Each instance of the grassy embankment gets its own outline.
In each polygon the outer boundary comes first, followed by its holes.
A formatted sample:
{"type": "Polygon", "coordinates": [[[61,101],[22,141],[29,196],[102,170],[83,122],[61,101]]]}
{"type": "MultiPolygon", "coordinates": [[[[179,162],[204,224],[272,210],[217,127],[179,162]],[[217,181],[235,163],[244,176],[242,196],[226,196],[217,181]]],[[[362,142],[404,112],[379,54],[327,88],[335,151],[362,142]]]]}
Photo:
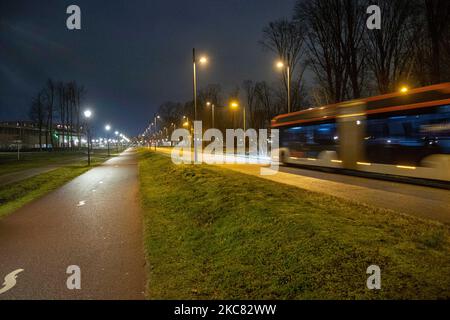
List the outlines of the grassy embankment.
{"type": "Polygon", "coordinates": [[[88,167],[86,157],[83,153],[78,152],[46,153],[48,152],[24,154],[23,160],[19,161],[12,159],[10,154],[4,154],[0,155],[0,173],[5,174],[11,172],[18,172],[23,170],[51,165],[62,165],[60,167],[48,172],[42,173],[27,179],[2,186],[0,184],[0,218],[9,214],[35,199],[40,197],[57,188],[93,167],[102,163],[108,159],[106,151],[102,150],[96,150],[92,156],[92,160],[91,167],[88,167]]]}
{"type": "Polygon", "coordinates": [[[149,269],[148,296],[152,299],[327,299],[450,298],[450,231],[448,226],[358,204],[261,179],[213,166],[174,166],[168,157],[141,150],[139,166],[142,202],[144,210],[145,246],[149,269]],[[367,275],[366,270],[372,263],[381,267],[382,291],[369,291],[366,287],[367,275]]]}

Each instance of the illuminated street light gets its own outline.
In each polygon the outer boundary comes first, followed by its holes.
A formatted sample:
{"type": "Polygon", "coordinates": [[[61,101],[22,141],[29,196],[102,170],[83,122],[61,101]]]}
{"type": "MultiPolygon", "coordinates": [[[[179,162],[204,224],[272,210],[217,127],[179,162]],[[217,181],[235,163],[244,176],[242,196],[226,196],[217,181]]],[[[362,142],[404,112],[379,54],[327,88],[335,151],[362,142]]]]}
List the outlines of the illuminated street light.
{"type": "Polygon", "coordinates": [[[107,137],[106,139],[107,143],[108,157],[110,157],[110,148],[109,141],[110,143],[109,134],[110,129],[111,131],[111,127],[108,123],[106,126],[105,124],[105,129],[107,132],[107,137]]]}
{"type": "MultiPolygon", "coordinates": [[[[194,106],[194,123],[197,119],[197,84],[196,63],[196,58],[195,49],[194,47],[192,52],[193,54],[193,86],[194,106]]],[[[198,160],[198,156],[197,152],[198,146],[197,147],[198,143],[195,138],[194,141],[194,161],[197,162],[198,160]]],[[[208,62],[208,58],[206,56],[203,56],[199,58],[199,63],[204,65],[208,62]]]]}
{"type": "MultiPolygon", "coordinates": [[[[233,110],[237,110],[239,107],[239,102],[235,100],[232,100],[230,103],[230,108],[233,110]]],[[[246,109],[244,106],[243,111],[243,121],[244,133],[246,130],[246,109]]],[[[235,126],[235,116],[233,112],[233,126],[235,126]]]]}
{"type": "MultiPolygon", "coordinates": [[[[155,133],[155,137],[157,134],[157,120],[161,118],[160,117],[159,115],[155,115],[154,121],[155,127],[154,131],[155,133]]],[[[156,141],[158,140],[155,140],[155,152],[157,147],[157,143],[156,141]]]]}
{"type": "Polygon", "coordinates": [[[91,162],[90,151],[90,146],[92,143],[90,135],[90,130],[88,121],[92,116],[92,111],[88,109],[84,111],[84,116],[86,119],[86,130],[87,138],[88,156],[88,165],[89,167],[91,162]]]}
{"type": "Polygon", "coordinates": [[[402,86],[404,87],[401,87],[400,92],[403,93],[407,93],[409,90],[410,89],[406,86],[402,86]]]}
{"type": "Polygon", "coordinates": [[[210,102],[206,102],[207,107],[208,106],[211,106],[212,120],[212,126],[210,127],[214,128],[215,116],[215,106],[214,104],[210,102]]]}

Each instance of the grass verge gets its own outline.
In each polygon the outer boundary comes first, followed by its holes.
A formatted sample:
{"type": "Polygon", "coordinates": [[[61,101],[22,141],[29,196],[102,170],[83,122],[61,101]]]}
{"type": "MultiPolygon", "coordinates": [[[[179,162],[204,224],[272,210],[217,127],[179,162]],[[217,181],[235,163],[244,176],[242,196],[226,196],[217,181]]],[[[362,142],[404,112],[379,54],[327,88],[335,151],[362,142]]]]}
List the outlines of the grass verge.
{"type": "Polygon", "coordinates": [[[141,151],[139,164],[141,197],[144,213],[145,246],[149,269],[148,296],[152,299],[411,299],[422,298],[429,299],[450,297],[450,229],[441,224],[366,206],[250,176],[213,166],[174,166],[169,158],[151,152],[141,151]],[[381,267],[382,290],[368,291],[366,268],[373,264],[381,267]]]}
{"type": "MultiPolygon", "coordinates": [[[[46,151],[38,152],[25,152],[21,153],[20,160],[17,160],[17,155],[13,152],[0,152],[0,176],[4,174],[30,169],[52,165],[77,165],[80,163],[87,163],[87,154],[85,150],[83,151],[56,151],[50,152],[46,151]]],[[[107,159],[107,150],[103,149],[95,149],[93,152],[92,157],[96,159],[107,159]]],[[[117,155],[117,151],[115,148],[111,150],[111,156],[117,155]]]]}

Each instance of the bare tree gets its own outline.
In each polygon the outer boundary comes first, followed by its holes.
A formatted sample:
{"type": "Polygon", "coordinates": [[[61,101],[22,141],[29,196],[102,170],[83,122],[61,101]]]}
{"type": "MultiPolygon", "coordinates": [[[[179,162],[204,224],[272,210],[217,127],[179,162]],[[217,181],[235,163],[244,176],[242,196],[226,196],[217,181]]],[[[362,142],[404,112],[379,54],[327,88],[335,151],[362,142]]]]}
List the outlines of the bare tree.
{"type": "Polygon", "coordinates": [[[294,111],[296,108],[296,104],[301,100],[300,95],[300,85],[302,82],[305,68],[301,68],[300,65],[305,52],[305,31],[302,24],[295,23],[286,19],[281,19],[270,23],[263,29],[263,38],[260,42],[263,46],[265,48],[275,53],[282,62],[288,66],[289,74],[287,72],[283,72],[283,82],[286,92],[288,92],[288,74],[290,80],[292,89],[290,92],[291,103],[294,111]]]}
{"type": "Polygon", "coordinates": [[[450,2],[447,0],[419,0],[417,6],[422,14],[420,19],[417,19],[422,27],[417,34],[421,36],[415,37],[416,51],[416,68],[415,72],[421,85],[434,84],[450,80],[449,60],[450,56],[450,2]]]}
{"type": "MultiPolygon", "coordinates": [[[[222,90],[220,85],[216,84],[210,84],[200,90],[199,91],[198,98],[198,102],[201,110],[199,118],[209,127],[213,126],[212,125],[211,108],[211,104],[214,104],[215,107],[217,107],[221,104],[222,100],[222,90]],[[209,106],[207,105],[208,101],[210,104],[209,106]]],[[[219,120],[220,118],[215,117],[219,120]]]]}
{"type": "Polygon", "coordinates": [[[277,114],[281,113],[279,109],[274,109],[274,100],[273,89],[269,86],[267,82],[263,81],[255,84],[255,92],[257,100],[257,105],[260,112],[259,112],[261,116],[260,121],[260,127],[268,127],[272,118],[277,114]]]}
{"type": "Polygon", "coordinates": [[[348,75],[347,70],[348,64],[345,57],[342,36],[344,32],[343,19],[343,8],[340,0],[327,1],[329,0],[302,0],[297,3],[295,10],[295,18],[298,23],[304,25],[307,29],[307,42],[309,62],[316,77],[317,84],[323,88],[327,95],[329,102],[336,102],[341,101],[346,97],[347,89],[348,75]]]}
{"type": "Polygon", "coordinates": [[[160,123],[161,123],[163,127],[170,127],[172,123],[177,124],[179,123],[183,116],[183,104],[178,102],[173,102],[169,101],[164,103],[160,106],[158,110],[158,114],[161,118],[160,123]]]}
{"type": "Polygon", "coordinates": [[[369,3],[379,5],[382,11],[382,20],[381,30],[368,30],[367,49],[368,65],[372,72],[376,81],[377,86],[379,93],[388,93],[396,90],[398,85],[405,81],[409,81],[411,77],[411,67],[413,63],[412,59],[414,51],[414,47],[413,43],[416,36],[414,24],[415,23],[414,6],[412,6],[410,0],[398,0],[394,1],[386,0],[376,0],[369,3]]]}
{"type": "Polygon", "coordinates": [[[46,109],[44,104],[43,101],[44,92],[42,91],[41,90],[33,100],[30,108],[29,115],[30,119],[36,123],[38,127],[39,133],[39,148],[41,152],[42,150],[42,132],[44,128],[44,123],[46,119],[46,109]]]}
{"type": "Polygon", "coordinates": [[[65,128],[66,110],[65,106],[66,96],[66,89],[64,84],[61,80],[57,85],[58,98],[59,108],[60,127],[61,131],[62,144],[62,148],[66,147],[65,146],[65,128]]]}
{"type": "Polygon", "coordinates": [[[53,126],[54,110],[55,106],[56,88],[55,84],[52,79],[48,79],[46,85],[44,89],[44,94],[46,110],[47,117],[46,120],[46,145],[51,144],[53,150],[54,146],[54,140],[53,133],[54,135],[53,126]]]}
{"type": "Polygon", "coordinates": [[[250,126],[250,128],[256,128],[255,113],[256,115],[256,86],[254,82],[250,80],[245,80],[242,86],[245,94],[246,100],[246,105],[248,112],[248,120],[247,120],[250,126]]]}
{"type": "Polygon", "coordinates": [[[78,149],[82,148],[81,147],[81,135],[82,123],[80,118],[81,116],[81,107],[82,99],[83,99],[86,92],[83,86],[76,86],[76,101],[75,105],[76,121],[76,128],[78,143],[78,149]]]}
{"type": "Polygon", "coordinates": [[[366,16],[364,15],[366,7],[362,5],[361,1],[353,0],[342,0],[341,2],[343,13],[343,32],[341,36],[342,42],[342,52],[346,67],[346,71],[348,75],[349,81],[352,91],[350,98],[357,99],[361,97],[364,85],[365,75],[364,69],[366,60],[365,57],[366,53],[364,45],[364,36],[366,33],[366,16]]]}

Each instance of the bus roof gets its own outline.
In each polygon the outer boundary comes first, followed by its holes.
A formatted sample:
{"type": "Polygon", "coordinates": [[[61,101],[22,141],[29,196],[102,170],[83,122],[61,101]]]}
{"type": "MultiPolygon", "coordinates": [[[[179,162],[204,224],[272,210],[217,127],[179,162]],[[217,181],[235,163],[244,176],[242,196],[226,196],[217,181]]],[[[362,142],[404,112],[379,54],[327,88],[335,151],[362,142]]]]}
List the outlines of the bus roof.
{"type": "Polygon", "coordinates": [[[398,92],[360,99],[319,107],[309,109],[276,116],[272,121],[272,127],[279,127],[309,122],[326,121],[326,120],[336,118],[338,115],[337,111],[338,107],[342,107],[360,104],[366,104],[366,114],[371,114],[404,110],[419,108],[430,107],[438,105],[450,104],[450,83],[445,83],[434,85],[410,90],[406,92],[398,92]]]}

